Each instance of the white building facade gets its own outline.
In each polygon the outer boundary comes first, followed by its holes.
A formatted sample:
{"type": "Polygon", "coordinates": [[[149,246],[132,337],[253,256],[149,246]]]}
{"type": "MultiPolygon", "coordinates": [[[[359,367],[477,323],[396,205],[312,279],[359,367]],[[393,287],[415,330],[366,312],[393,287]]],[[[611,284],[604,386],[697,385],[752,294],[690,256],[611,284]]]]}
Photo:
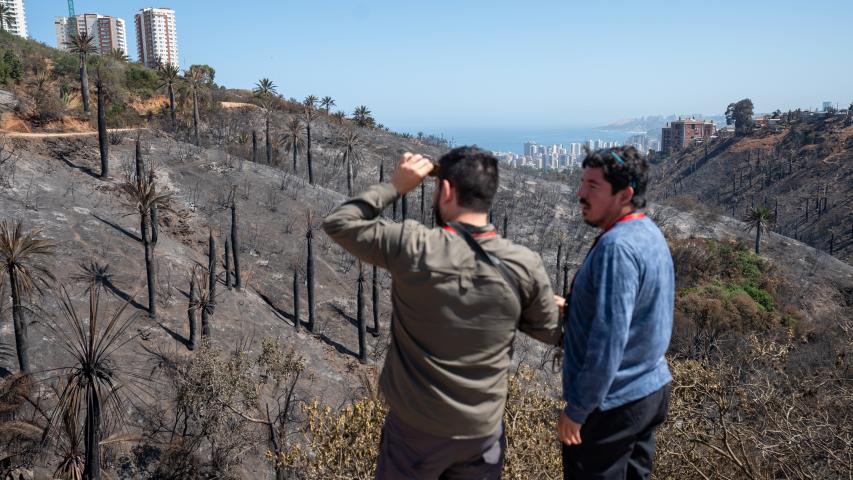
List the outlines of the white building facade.
{"type": "Polygon", "coordinates": [[[67,44],[71,41],[74,34],[73,28],[76,22],[76,34],[86,33],[94,38],[94,43],[97,53],[107,54],[114,50],[120,50],[126,54],[128,53],[126,26],[124,19],[96,14],[85,14],[74,17],[55,17],[55,29],[57,48],[68,50],[67,44]]]}
{"type": "Polygon", "coordinates": [[[0,2],[8,8],[9,15],[5,23],[7,23],[1,27],[5,30],[13,34],[24,38],[28,38],[26,18],[23,0],[0,0],[0,2]]]}
{"type": "Polygon", "coordinates": [[[154,68],[159,64],[172,65],[179,68],[177,35],[175,21],[175,11],[167,8],[146,8],[141,10],[135,16],[138,56],[138,60],[147,67],[154,68]]]}

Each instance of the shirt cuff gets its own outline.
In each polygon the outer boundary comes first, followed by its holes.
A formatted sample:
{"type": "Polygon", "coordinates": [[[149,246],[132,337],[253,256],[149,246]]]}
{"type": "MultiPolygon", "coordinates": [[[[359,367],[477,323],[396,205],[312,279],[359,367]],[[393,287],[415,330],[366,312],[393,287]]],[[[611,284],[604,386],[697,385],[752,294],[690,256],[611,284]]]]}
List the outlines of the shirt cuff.
{"type": "Polygon", "coordinates": [[[570,404],[567,404],[563,411],[572,421],[578,424],[584,424],[591,411],[587,411],[574,407],[570,404]]]}

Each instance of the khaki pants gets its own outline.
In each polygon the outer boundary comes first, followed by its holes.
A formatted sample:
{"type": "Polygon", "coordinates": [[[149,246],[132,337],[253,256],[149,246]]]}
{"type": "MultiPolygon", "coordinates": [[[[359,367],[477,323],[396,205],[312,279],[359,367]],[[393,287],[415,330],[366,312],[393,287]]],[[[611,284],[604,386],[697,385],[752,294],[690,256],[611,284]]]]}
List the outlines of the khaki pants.
{"type": "Polygon", "coordinates": [[[494,434],[481,438],[460,440],[433,436],[422,432],[404,424],[391,412],[387,417],[383,428],[375,480],[500,480],[503,466],[506,443],[503,426],[494,434]]]}

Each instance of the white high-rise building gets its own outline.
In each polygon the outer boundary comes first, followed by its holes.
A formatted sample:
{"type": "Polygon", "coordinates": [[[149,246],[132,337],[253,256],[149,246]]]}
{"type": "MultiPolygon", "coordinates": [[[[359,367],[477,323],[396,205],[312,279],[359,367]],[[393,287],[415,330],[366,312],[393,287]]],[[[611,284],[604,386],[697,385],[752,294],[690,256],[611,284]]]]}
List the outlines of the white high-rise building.
{"type": "Polygon", "coordinates": [[[156,68],[158,64],[179,66],[178,47],[175,20],[175,11],[167,8],[146,8],[139,11],[135,16],[138,56],[138,60],[149,68],[156,68]]]}
{"type": "Polygon", "coordinates": [[[8,18],[2,28],[13,34],[24,38],[28,38],[25,10],[24,7],[23,0],[0,0],[0,4],[3,4],[8,10],[8,18]]]}
{"type": "Polygon", "coordinates": [[[67,44],[71,41],[74,34],[73,26],[76,21],[76,34],[86,33],[94,38],[95,49],[98,53],[107,54],[114,50],[120,50],[128,55],[126,32],[126,25],[124,19],[90,13],[71,17],[55,17],[55,33],[58,48],[68,50],[67,44]]]}

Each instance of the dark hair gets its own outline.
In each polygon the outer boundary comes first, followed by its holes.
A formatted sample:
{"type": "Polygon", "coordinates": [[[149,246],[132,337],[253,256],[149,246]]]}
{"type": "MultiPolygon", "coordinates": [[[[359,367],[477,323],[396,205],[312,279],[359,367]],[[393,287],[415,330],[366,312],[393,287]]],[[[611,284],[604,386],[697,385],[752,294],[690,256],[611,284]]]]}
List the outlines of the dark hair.
{"type": "Polygon", "coordinates": [[[598,150],[593,152],[585,148],[586,156],[582,164],[582,168],[602,168],[604,177],[611,186],[612,193],[618,192],[628,187],[633,187],[634,193],[631,204],[639,209],[646,206],[645,194],[648,182],[648,163],[635,147],[631,146],[620,147],[598,150]]]}
{"type": "Polygon", "coordinates": [[[475,146],[465,146],[452,149],[440,158],[438,162],[438,179],[447,180],[456,189],[460,206],[479,212],[484,213],[489,211],[499,183],[498,160],[490,153],[475,146]]]}

